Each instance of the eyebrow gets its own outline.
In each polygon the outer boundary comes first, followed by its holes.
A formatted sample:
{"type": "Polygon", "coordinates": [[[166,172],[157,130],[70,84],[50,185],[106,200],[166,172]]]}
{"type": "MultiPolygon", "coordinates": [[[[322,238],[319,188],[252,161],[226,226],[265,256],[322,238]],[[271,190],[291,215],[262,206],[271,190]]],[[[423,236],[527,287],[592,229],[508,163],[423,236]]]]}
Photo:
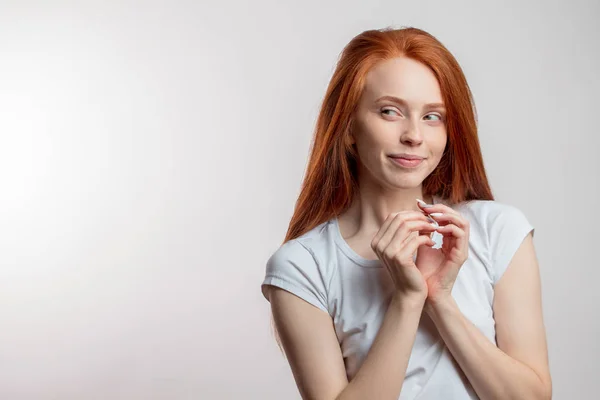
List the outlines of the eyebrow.
{"type": "MultiPolygon", "coordinates": [[[[376,102],[380,102],[384,100],[387,100],[395,102],[403,105],[407,105],[407,101],[403,99],[393,96],[388,95],[380,97],[376,101],[376,102]]],[[[429,103],[424,105],[424,107],[428,109],[435,108],[440,108],[445,109],[445,107],[443,103],[429,103]]]]}

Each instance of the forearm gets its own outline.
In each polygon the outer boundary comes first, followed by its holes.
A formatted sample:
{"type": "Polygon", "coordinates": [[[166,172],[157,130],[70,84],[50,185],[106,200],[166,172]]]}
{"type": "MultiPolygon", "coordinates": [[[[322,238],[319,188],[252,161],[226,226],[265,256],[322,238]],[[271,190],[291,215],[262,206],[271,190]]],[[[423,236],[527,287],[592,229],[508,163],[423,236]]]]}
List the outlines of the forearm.
{"type": "Polygon", "coordinates": [[[356,375],[337,398],[338,400],[365,399],[384,399],[397,400],[401,390],[422,312],[425,299],[405,300],[398,297],[393,297],[380,328],[366,357],[356,375]]]}
{"type": "Polygon", "coordinates": [[[435,324],[444,342],[473,387],[478,396],[483,400],[494,399],[528,399],[549,399],[542,382],[534,370],[506,354],[484,336],[482,332],[464,316],[453,298],[450,296],[442,301],[427,303],[425,309],[435,324]]]}

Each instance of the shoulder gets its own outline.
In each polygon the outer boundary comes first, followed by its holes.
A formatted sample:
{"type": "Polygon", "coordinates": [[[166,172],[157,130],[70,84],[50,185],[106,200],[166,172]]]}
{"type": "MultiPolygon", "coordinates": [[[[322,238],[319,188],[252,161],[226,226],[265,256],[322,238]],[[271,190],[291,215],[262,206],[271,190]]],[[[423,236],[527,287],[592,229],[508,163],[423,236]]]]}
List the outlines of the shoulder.
{"type": "Polygon", "coordinates": [[[269,258],[266,264],[266,274],[261,286],[264,297],[268,300],[267,289],[268,285],[276,286],[292,293],[329,314],[328,291],[331,279],[332,264],[326,259],[329,252],[323,251],[323,246],[328,242],[326,228],[328,223],[323,223],[301,236],[290,240],[282,244],[269,258]]]}
{"type": "Polygon", "coordinates": [[[288,241],[280,245],[270,257],[267,264],[270,265],[292,262],[301,262],[303,265],[307,262],[317,264],[317,261],[313,251],[307,245],[303,239],[297,238],[288,241]]]}
{"type": "Polygon", "coordinates": [[[455,206],[468,213],[486,218],[496,218],[504,214],[511,213],[520,212],[519,208],[513,205],[495,200],[471,200],[459,203],[455,206]]]}
{"type": "Polygon", "coordinates": [[[502,276],[510,261],[525,237],[530,232],[534,233],[534,227],[523,210],[514,205],[493,200],[473,200],[457,205],[456,210],[470,220],[471,234],[477,236],[476,242],[483,247],[489,270],[494,284],[502,276]]]}
{"type": "Polygon", "coordinates": [[[281,245],[276,250],[269,258],[267,265],[268,270],[278,266],[293,263],[299,268],[309,270],[320,270],[324,271],[329,263],[327,257],[330,253],[329,249],[332,244],[331,229],[329,220],[317,226],[300,236],[296,238],[289,240],[281,245]]]}
{"type": "Polygon", "coordinates": [[[489,234],[496,228],[509,224],[526,221],[526,216],[522,210],[514,205],[494,200],[471,200],[457,204],[454,208],[468,219],[471,225],[475,225],[480,228],[485,232],[489,234]]]}

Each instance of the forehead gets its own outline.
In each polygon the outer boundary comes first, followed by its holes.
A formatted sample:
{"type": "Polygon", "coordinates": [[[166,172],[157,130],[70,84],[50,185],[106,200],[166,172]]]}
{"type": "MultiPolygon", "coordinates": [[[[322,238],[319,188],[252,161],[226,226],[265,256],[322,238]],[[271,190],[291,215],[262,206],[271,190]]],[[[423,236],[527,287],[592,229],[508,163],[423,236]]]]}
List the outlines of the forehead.
{"type": "Polygon", "coordinates": [[[412,59],[405,57],[400,57],[378,62],[368,73],[365,82],[364,95],[367,99],[374,100],[384,95],[392,95],[404,98],[411,102],[419,103],[442,102],[442,97],[438,81],[432,71],[425,65],[412,59]]]}

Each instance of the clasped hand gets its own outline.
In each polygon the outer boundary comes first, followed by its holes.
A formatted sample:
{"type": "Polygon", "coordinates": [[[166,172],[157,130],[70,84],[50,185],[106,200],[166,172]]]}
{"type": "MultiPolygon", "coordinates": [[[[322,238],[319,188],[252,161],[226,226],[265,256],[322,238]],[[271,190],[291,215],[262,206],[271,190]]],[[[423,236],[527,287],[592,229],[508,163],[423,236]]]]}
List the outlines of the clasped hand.
{"type": "Polygon", "coordinates": [[[451,295],[451,292],[460,269],[468,257],[470,226],[468,220],[455,210],[443,204],[436,204],[426,207],[418,203],[423,212],[430,215],[440,226],[434,229],[443,236],[443,243],[440,249],[434,249],[429,246],[419,246],[417,251],[416,266],[426,281],[428,290],[427,301],[437,301],[451,295]]]}
{"type": "Polygon", "coordinates": [[[443,204],[428,205],[424,206],[418,202],[421,211],[404,211],[390,214],[373,239],[370,245],[386,267],[396,288],[396,292],[402,295],[424,298],[426,303],[432,304],[450,296],[458,273],[468,256],[469,230],[469,222],[455,210],[443,204]],[[436,249],[430,235],[434,230],[443,236],[442,248],[436,249]],[[430,215],[440,226],[434,226],[426,215],[430,215]]]}

